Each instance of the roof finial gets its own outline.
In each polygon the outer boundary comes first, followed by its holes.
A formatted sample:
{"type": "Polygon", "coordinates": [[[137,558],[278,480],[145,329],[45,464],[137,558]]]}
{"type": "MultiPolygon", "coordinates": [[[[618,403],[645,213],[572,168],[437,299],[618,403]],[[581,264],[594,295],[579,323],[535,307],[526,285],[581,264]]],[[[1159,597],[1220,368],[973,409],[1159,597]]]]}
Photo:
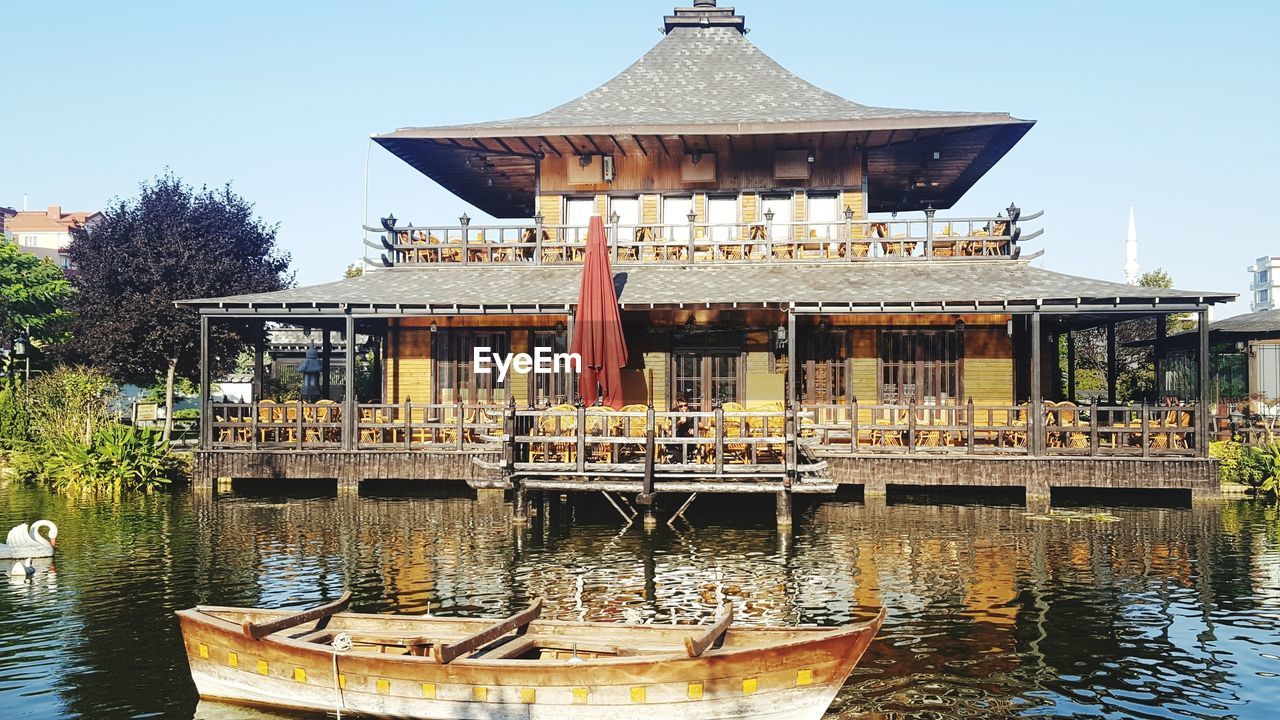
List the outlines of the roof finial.
{"type": "Polygon", "coordinates": [[[669,33],[677,27],[730,27],[739,31],[745,33],[744,17],[736,14],[734,7],[719,8],[715,0],[693,0],[692,7],[678,7],[674,9],[673,14],[666,17],[664,23],[664,32],[669,33]]]}

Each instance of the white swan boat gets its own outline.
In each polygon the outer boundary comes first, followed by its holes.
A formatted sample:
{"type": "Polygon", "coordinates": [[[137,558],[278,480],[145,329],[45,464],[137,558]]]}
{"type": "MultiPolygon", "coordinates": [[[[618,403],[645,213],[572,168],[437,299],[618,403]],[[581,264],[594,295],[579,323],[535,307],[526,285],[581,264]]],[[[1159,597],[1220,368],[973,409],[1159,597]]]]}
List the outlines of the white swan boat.
{"type": "Polygon", "coordinates": [[[23,522],[10,530],[5,544],[0,544],[0,559],[22,559],[53,556],[58,532],[57,525],[48,520],[39,520],[29,525],[23,522]],[[47,539],[40,531],[46,527],[48,531],[47,539]]]}

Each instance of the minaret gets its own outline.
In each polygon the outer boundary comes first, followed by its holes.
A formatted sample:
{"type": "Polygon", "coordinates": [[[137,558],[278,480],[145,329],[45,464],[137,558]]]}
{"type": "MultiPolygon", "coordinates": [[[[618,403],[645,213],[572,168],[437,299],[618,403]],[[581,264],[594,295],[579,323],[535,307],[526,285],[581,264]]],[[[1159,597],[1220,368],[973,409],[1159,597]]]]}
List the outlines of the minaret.
{"type": "Polygon", "coordinates": [[[1139,282],[1140,268],[1138,262],[1138,249],[1134,211],[1132,205],[1129,210],[1128,229],[1126,244],[1126,258],[1124,269],[1126,284],[1135,285],[1139,282]]]}

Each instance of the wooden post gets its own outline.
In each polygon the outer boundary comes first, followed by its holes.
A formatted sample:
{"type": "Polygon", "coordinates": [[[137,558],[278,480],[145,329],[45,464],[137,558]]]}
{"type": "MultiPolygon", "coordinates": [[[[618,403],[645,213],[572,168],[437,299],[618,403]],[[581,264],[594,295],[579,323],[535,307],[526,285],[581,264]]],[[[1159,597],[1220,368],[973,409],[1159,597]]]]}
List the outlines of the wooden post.
{"type": "Polygon", "coordinates": [[[1195,434],[1197,449],[1197,457],[1207,457],[1209,446],[1209,396],[1210,374],[1209,355],[1210,351],[1209,338],[1209,321],[1208,310],[1204,309],[1198,312],[1198,406],[1196,414],[1196,423],[1195,434]]]}
{"type": "Polygon", "coordinates": [[[786,408],[784,421],[785,467],[784,486],[790,487],[797,468],[797,445],[798,441],[796,413],[795,408],[791,406],[786,408]]]}
{"type": "Polygon", "coordinates": [[[776,493],[776,520],[780,531],[786,528],[790,528],[792,524],[792,510],[791,493],[787,490],[781,490],[776,493]]]}
{"type": "Polygon", "coordinates": [[[1076,403],[1077,392],[1076,373],[1076,351],[1074,330],[1069,330],[1067,334],[1067,391],[1069,400],[1073,403],[1076,403]]]}
{"type": "Polygon", "coordinates": [[[576,467],[579,474],[583,473],[585,469],[585,459],[586,441],[585,443],[586,419],[585,408],[580,399],[577,407],[576,414],[576,467]]]}
{"type": "Polygon", "coordinates": [[[975,450],[975,443],[974,416],[975,410],[973,398],[969,397],[966,404],[966,428],[967,454],[974,454],[975,450]]]}
{"type": "Polygon", "coordinates": [[[257,402],[263,398],[263,383],[265,343],[265,327],[264,323],[259,323],[254,339],[254,360],[253,383],[251,401],[257,402]]]}
{"type": "Polygon", "coordinates": [[[858,423],[859,410],[857,397],[852,395],[850,407],[850,433],[851,431],[850,443],[851,453],[857,454],[859,448],[858,443],[859,428],[858,423]]]}
{"type": "Polygon", "coordinates": [[[1097,400],[1096,396],[1091,400],[1090,411],[1090,456],[1098,456],[1099,439],[1098,437],[1099,417],[1097,400]]]}
{"type": "Polygon", "coordinates": [[[1141,435],[1141,454],[1144,458],[1148,456],[1149,452],[1149,434],[1148,409],[1147,403],[1144,401],[1139,404],[1141,435]]]}
{"type": "Polygon", "coordinates": [[[713,409],[715,426],[714,439],[714,471],[717,476],[723,475],[724,447],[724,412],[721,404],[718,399],[714,401],[713,409]]]}
{"type": "Polygon", "coordinates": [[[540,211],[534,216],[535,226],[534,230],[535,234],[534,261],[535,265],[541,265],[543,261],[543,244],[544,218],[540,211]]]}
{"type": "Polygon", "coordinates": [[[796,317],[795,313],[789,309],[787,317],[787,384],[786,405],[788,409],[796,404],[797,354],[796,350],[798,343],[796,317]]]}
{"type": "Polygon", "coordinates": [[[1161,403],[1166,393],[1165,372],[1165,361],[1167,330],[1167,316],[1159,315],[1155,317],[1156,326],[1153,364],[1155,375],[1156,404],[1161,403]]]}
{"type": "Polygon", "coordinates": [[[917,397],[913,394],[908,403],[908,452],[914,454],[916,448],[917,403],[917,397]]]}
{"type": "Polygon", "coordinates": [[[295,419],[296,425],[295,429],[296,433],[295,440],[297,448],[300,452],[304,446],[304,434],[305,430],[304,423],[304,410],[302,401],[298,399],[297,404],[298,405],[295,419]]]}
{"type": "Polygon", "coordinates": [[[512,524],[518,526],[522,526],[528,523],[528,503],[527,490],[522,482],[515,480],[513,491],[513,507],[512,524]]]}
{"type": "Polygon", "coordinates": [[[501,431],[503,436],[503,466],[505,475],[510,478],[514,471],[515,457],[515,402],[514,395],[509,395],[503,416],[503,423],[501,431]]]}
{"type": "Polygon", "coordinates": [[[935,210],[931,207],[927,207],[924,211],[926,222],[926,257],[930,259],[934,258],[934,222],[935,210]]]}
{"type": "Polygon", "coordinates": [[[412,426],[411,401],[407,396],[403,404],[403,413],[402,420],[404,424],[404,446],[405,450],[410,450],[412,446],[412,426]]]}
{"type": "Polygon", "coordinates": [[[456,429],[455,446],[458,451],[462,450],[464,446],[464,432],[465,428],[464,419],[465,407],[460,397],[455,404],[455,417],[456,429]]]}
{"type": "Polygon", "coordinates": [[[1116,324],[1115,320],[1108,320],[1106,327],[1107,367],[1107,381],[1108,405],[1113,406],[1117,403],[1117,368],[1116,345],[1116,324]]]}
{"type": "Polygon", "coordinates": [[[209,353],[209,317],[201,312],[200,319],[200,334],[199,385],[201,416],[200,420],[201,448],[206,450],[212,447],[212,427],[214,420],[211,404],[209,353]]]}
{"type": "Polygon", "coordinates": [[[356,342],[355,331],[356,325],[354,316],[348,312],[345,317],[345,324],[344,335],[345,339],[344,396],[342,410],[342,448],[349,451],[354,448],[357,435],[357,401],[355,389],[355,367],[356,359],[355,352],[356,342]]]}
{"type": "Polygon", "coordinates": [[[644,472],[641,496],[636,499],[640,505],[651,506],[653,502],[653,489],[656,453],[656,420],[654,407],[650,403],[646,410],[644,472]]]}
{"type": "Polygon", "coordinates": [[[1033,456],[1043,455],[1044,443],[1044,415],[1042,383],[1043,373],[1041,325],[1040,312],[1032,312],[1030,320],[1030,332],[1032,347],[1031,359],[1029,416],[1030,432],[1029,450],[1033,456]]]}
{"type": "Polygon", "coordinates": [[[332,351],[331,336],[331,331],[327,328],[322,331],[322,340],[321,363],[322,361],[321,395],[322,399],[330,400],[331,385],[330,374],[331,368],[330,364],[332,351]]]}

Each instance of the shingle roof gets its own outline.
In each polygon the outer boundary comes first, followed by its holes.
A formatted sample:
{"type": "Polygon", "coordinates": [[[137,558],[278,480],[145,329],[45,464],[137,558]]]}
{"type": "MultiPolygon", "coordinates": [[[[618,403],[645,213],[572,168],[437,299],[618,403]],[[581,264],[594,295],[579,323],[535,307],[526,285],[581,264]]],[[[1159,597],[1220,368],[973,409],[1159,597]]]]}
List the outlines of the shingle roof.
{"type": "MultiPolygon", "coordinates": [[[[933,261],[852,263],[848,265],[809,265],[790,263],[700,267],[654,266],[619,268],[614,276],[623,308],[687,304],[852,305],[864,307],[924,305],[1073,303],[1107,304],[1179,300],[1191,303],[1228,301],[1235,295],[1221,293],[1152,289],[1067,275],[1033,267],[1028,262],[1006,261],[933,261]]],[[[576,302],[581,274],[580,267],[456,266],[432,268],[401,268],[371,271],[358,278],[270,293],[184,301],[193,306],[338,306],[426,309],[447,313],[453,308],[499,308],[570,305],[576,302]]]]}
{"type": "Polygon", "coordinates": [[[856,103],[817,87],[782,67],[734,28],[714,27],[676,27],[645,55],[609,81],[579,97],[540,114],[504,120],[438,127],[404,128],[377,138],[412,137],[498,136],[534,134],[633,133],[667,129],[671,132],[698,132],[701,126],[715,126],[719,129],[776,133],[796,130],[778,125],[824,123],[832,130],[855,130],[962,125],[966,126],[1028,122],[1011,118],[1007,113],[953,112],[884,108],[856,103]]]}
{"type": "Polygon", "coordinates": [[[1235,316],[1210,323],[1208,328],[1211,333],[1228,333],[1253,334],[1280,333],[1280,309],[1274,309],[1235,316]]]}

